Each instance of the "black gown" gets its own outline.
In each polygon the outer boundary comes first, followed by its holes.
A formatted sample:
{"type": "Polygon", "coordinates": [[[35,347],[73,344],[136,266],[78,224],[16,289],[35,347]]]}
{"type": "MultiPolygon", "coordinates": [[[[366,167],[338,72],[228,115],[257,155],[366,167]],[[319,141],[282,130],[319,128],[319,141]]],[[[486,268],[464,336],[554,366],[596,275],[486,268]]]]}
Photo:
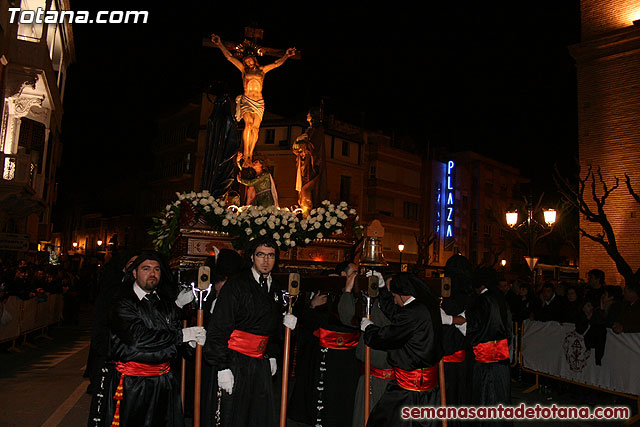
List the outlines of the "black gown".
{"type": "MultiPolygon", "coordinates": [[[[357,306],[359,298],[350,292],[344,292],[341,297],[339,302],[338,309],[341,321],[346,324],[353,323],[358,311],[357,306]]],[[[364,427],[364,369],[359,378],[356,390],[353,415],[353,427],[364,427]]],[[[390,380],[370,375],[370,410],[374,407],[383,395],[390,380]]],[[[383,314],[377,297],[372,299],[371,312],[371,319],[377,326],[385,326],[391,323],[389,319],[383,314]]],[[[391,367],[387,361],[387,355],[386,351],[371,349],[371,367],[379,369],[390,369],[391,367]]],[[[356,358],[364,364],[365,358],[365,347],[363,335],[361,335],[356,351],[356,358]]],[[[363,303],[362,311],[366,311],[364,304],[364,300],[363,303]]]]}
{"type": "MultiPolygon", "coordinates": [[[[512,325],[510,311],[501,293],[497,290],[487,290],[478,296],[474,305],[466,312],[467,326],[467,336],[472,347],[484,343],[506,339],[510,341],[512,325]]],[[[510,361],[508,357],[504,360],[491,363],[474,362],[472,384],[472,403],[477,406],[495,406],[499,404],[511,405],[510,383],[510,361]]],[[[498,423],[494,420],[484,425],[503,425],[512,424],[506,422],[498,423]]]]}
{"type": "Polygon", "coordinates": [[[360,332],[357,328],[342,324],[334,308],[337,304],[335,297],[330,296],[327,303],[314,309],[305,308],[299,316],[299,326],[297,330],[297,351],[295,373],[295,381],[288,407],[288,416],[293,420],[314,426],[318,425],[334,427],[350,427],[352,422],[354,398],[361,366],[355,355],[356,348],[342,349],[332,349],[321,346],[319,338],[314,333],[320,328],[331,331],[351,334],[360,332]]]}
{"type": "MultiPolygon", "coordinates": [[[[471,402],[471,389],[467,387],[468,379],[471,375],[473,360],[472,352],[467,347],[467,341],[465,335],[454,325],[443,325],[443,345],[446,400],[448,406],[457,406],[466,405],[471,402]],[[460,352],[464,352],[464,358],[460,357],[460,352]]],[[[446,313],[453,316],[461,314],[467,308],[471,301],[470,297],[457,292],[450,297],[443,298],[441,306],[446,313]]],[[[455,421],[450,420],[448,424],[455,425],[455,421]]]]}
{"type": "MultiPolygon", "coordinates": [[[[230,279],[221,289],[209,325],[204,351],[205,360],[214,367],[214,376],[219,370],[230,369],[234,377],[234,383],[231,396],[223,390],[221,402],[221,426],[246,427],[276,426],[276,414],[272,379],[269,358],[280,358],[283,330],[281,323],[283,308],[281,291],[276,281],[272,282],[269,293],[265,292],[254,278],[250,268],[230,279]],[[256,335],[269,336],[269,341],[263,358],[254,358],[228,348],[228,342],[232,332],[236,329],[256,335]]],[[[207,405],[215,408],[216,395],[204,396],[211,401],[207,405]]]]}
{"type": "MultiPolygon", "coordinates": [[[[110,334],[109,341],[110,345],[109,360],[113,362],[136,362],[146,364],[158,364],[170,362],[177,358],[183,338],[178,310],[172,299],[160,296],[160,300],[156,302],[138,298],[132,287],[126,287],[119,292],[111,306],[109,316],[110,334]]],[[[184,426],[178,383],[175,374],[171,371],[166,374],[146,377],[125,375],[123,386],[123,399],[120,405],[120,427],[154,426],[167,426],[180,427],[184,426]]],[[[109,426],[113,419],[117,402],[113,397],[120,381],[121,375],[115,368],[114,363],[109,363],[104,374],[104,387],[95,397],[101,400],[97,414],[91,414],[88,425],[109,426]]]]}
{"type": "MultiPolygon", "coordinates": [[[[394,305],[392,294],[384,287],[380,289],[380,306],[392,324],[382,327],[371,324],[364,333],[365,343],[375,349],[387,351],[389,364],[395,368],[410,371],[437,366],[442,354],[442,342],[435,337],[442,336],[435,332],[435,328],[441,328],[441,322],[435,323],[432,319],[440,319],[440,313],[431,313],[429,308],[417,300],[402,307],[394,305]]],[[[373,409],[367,424],[368,427],[389,426],[435,426],[440,424],[440,420],[402,420],[401,415],[402,407],[440,407],[439,385],[428,391],[413,391],[400,387],[396,381],[390,381],[384,395],[373,409]]]]}

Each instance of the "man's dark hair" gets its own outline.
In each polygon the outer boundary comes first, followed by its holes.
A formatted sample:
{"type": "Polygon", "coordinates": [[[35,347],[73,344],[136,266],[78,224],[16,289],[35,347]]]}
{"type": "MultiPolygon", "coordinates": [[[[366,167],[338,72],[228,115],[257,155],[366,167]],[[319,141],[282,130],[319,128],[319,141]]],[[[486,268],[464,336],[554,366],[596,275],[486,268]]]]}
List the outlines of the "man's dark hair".
{"type": "Polygon", "coordinates": [[[598,280],[600,284],[604,285],[605,281],[605,274],[603,270],[597,269],[593,269],[587,272],[588,276],[592,276],[598,280]]]}
{"type": "Polygon", "coordinates": [[[607,293],[609,297],[613,297],[616,300],[621,300],[623,295],[622,288],[618,286],[614,285],[608,285],[604,286],[604,292],[606,292],[607,293]]]}
{"type": "Polygon", "coordinates": [[[177,292],[177,284],[168,266],[165,257],[156,251],[150,250],[142,250],[139,254],[135,261],[131,264],[127,270],[128,274],[137,269],[144,261],[149,260],[158,262],[160,267],[161,273],[159,282],[156,288],[157,292],[169,297],[175,296],[177,292]]]}
{"type": "Polygon", "coordinates": [[[545,281],[542,287],[543,288],[549,288],[553,290],[555,293],[555,287],[553,283],[549,281],[545,281]]]}
{"type": "Polygon", "coordinates": [[[255,254],[256,249],[260,246],[264,246],[275,249],[276,262],[276,266],[279,260],[280,252],[279,247],[273,238],[269,236],[262,236],[253,239],[249,242],[245,251],[245,258],[251,265],[252,263],[251,257],[255,254]]]}
{"type": "Polygon", "coordinates": [[[217,257],[217,261],[212,269],[213,273],[213,278],[212,283],[216,283],[224,281],[228,279],[241,271],[244,263],[243,258],[234,250],[223,248],[220,251],[217,257]]]}
{"type": "Polygon", "coordinates": [[[493,269],[489,267],[482,267],[477,269],[474,273],[473,286],[476,289],[480,288],[484,286],[488,289],[494,290],[497,286],[497,272],[493,269]]]}
{"type": "Polygon", "coordinates": [[[335,266],[334,273],[339,275],[343,272],[346,272],[350,264],[354,263],[353,262],[349,260],[346,260],[335,266]]]}

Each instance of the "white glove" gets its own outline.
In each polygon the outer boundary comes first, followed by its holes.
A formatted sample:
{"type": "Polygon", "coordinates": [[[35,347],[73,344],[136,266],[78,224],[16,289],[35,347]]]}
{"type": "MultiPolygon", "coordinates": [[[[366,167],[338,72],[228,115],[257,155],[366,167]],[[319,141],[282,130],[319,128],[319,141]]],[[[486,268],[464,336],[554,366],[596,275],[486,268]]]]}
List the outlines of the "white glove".
{"type": "Polygon", "coordinates": [[[365,317],[363,317],[361,321],[361,324],[360,329],[364,332],[368,326],[374,324],[374,322],[369,319],[368,319],[365,317]]]}
{"type": "Polygon", "coordinates": [[[276,374],[277,370],[277,366],[276,359],[274,358],[269,358],[271,374],[272,376],[276,374]]]}
{"type": "Polygon", "coordinates": [[[442,324],[445,325],[452,325],[453,321],[453,316],[449,315],[441,308],[440,309],[442,324]]]}
{"type": "Polygon", "coordinates": [[[229,368],[224,370],[218,371],[217,375],[218,381],[218,386],[224,390],[229,394],[233,394],[232,393],[234,382],[234,378],[233,374],[229,368]]]}
{"type": "Polygon", "coordinates": [[[292,330],[295,329],[297,322],[297,317],[291,314],[285,314],[284,318],[283,319],[283,325],[292,330]]]}
{"type": "Polygon", "coordinates": [[[372,275],[378,278],[378,284],[379,288],[383,287],[385,286],[385,282],[383,277],[382,274],[374,270],[370,270],[366,272],[366,277],[371,277],[372,275]]]}
{"type": "Polygon", "coordinates": [[[177,297],[175,301],[175,304],[180,308],[181,308],[190,303],[195,297],[192,291],[193,290],[185,289],[180,292],[177,297]]]}
{"type": "Polygon", "coordinates": [[[203,327],[199,326],[194,327],[182,328],[183,338],[183,342],[189,342],[194,341],[201,345],[203,345],[206,339],[206,331],[203,327]]]}

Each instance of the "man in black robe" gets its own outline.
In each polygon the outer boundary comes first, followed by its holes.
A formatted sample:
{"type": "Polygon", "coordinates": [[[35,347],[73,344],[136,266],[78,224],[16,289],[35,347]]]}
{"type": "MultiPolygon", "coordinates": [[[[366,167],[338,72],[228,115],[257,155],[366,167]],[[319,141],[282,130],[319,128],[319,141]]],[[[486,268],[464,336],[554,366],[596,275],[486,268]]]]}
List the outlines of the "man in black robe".
{"type": "MultiPolygon", "coordinates": [[[[221,390],[221,426],[238,427],[268,427],[277,425],[272,378],[277,369],[276,359],[281,351],[281,322],[292,330],[295,326],[296,317],[288,314],[282,318],[283,307],[282,294],[278,284],[272,279],[271,273],[279,258],[279,248],[271,237],[253,239],[244,253],[252,267],[230,279],[220,291],[211,319],[204,353],[206,361],[217,368],[218,385],[221,390]]],[[[206,397],[212,401],[216,396],[206,397]]]]}
{"type": "MultiPolygon", "coordinates": [[[[388,363],[386,351],[371,349],[370,398],[370,410],[376,405],[384,393],[389,382],[396,378],[393,369],[388,363]]],[[[351,324],[356,317],[356,313],[366,311],[364,297],[352,293],[355,282],[356,270],[347,279],[345,289],[340,299],[338,307],[341,321],[345,324],[351,324]],[[358,307],[361,303],[362,307],[358,307]]],[[[364,375],[360,375],[355,394],[352,427],[364,427],[364,415],[365,379],[364,375]]],[[[372,321],[378,326],[385,326],[390,324],[389,319],[385,316],[380,307],[379,297],[371,298],[371,307],[370,316],[372,321]]],[[[356,358],[364,364],[365,358],[365,347],[363,335],[361,336],[356,349],[356,358]]],[[[380,273],[375,273],[380,280],[380,273]]]]}
{"type": "MultiPolygon", "coordinates": [[[[474,280],[474,289],[478,295],[474,305],[465,312],[467,327],[467,336],[473,349],[475,360],[473,368],[472,403],[477,406],[511,405],[509,342],[511,338],[512,323],[510,311],[502,293],[497,288],[497,277],[495,271],[489,268],[482,268],[476,272],[474,280]]],[[[507,425],[512,423],[492,421],[478,425],[507,425]]]]}
{"type": "Polygon", "coordinates": [[[99,385],[102,369],[109,355],[109,310],[115,296],[121,291],[123,286],[130,286],[134,280],[131,274],[126,274],[127,270],[131,265],[137,256],[137,252],[131,251],[124,251],[115,253],[105,266],[104,274],[100,281],[100,288],[95,303],[90,348],[87,363],[87,369],[90,381],[88,392],[93,395],[99,385]]]}
{"type": "MultiPolygon", "coordinates": [[[[216,302],[222,288],[230,278],[241,272],[245,260],[235,250],[223,248],[216,255],[207,265],[211,267],[212,274],[213,294],[205,301],[204,324],[209,325],[207,329],[211,328],[211,317],[215,308],[216,302]]],[[[202,396],[205,396],[201,403],[201,427],[215,427],[216,422],[217,398],[210,399],[205,397],[209,396],[216,397],[218,392],[217,375],[217,371],[216,367],[209,364],[205,360],[203,364],[202,375],[202,396]]]]}
{"type": "MultiPolygon", "coordinates": [[[[300,313],[300,324],[297,335],[296,373],[288,414],[292,420],[315,426],[351,427],[355,392],[360,371],[360,364],[355,355],[359,337],[359,329],[351,324],[351,318],[346,325],[341,320],[338,311],[337,296],[318,291],[312,298],[309,307],[305,307],[300,313]]],[[[347,275],[347,284],[351,283],[351,288],[357,272],[354,264],[346,262],[336,266],[335,275],[347,275]]]]}
{"type": "Polygon", "coordinates": [[[184,425],[178,384],[169,363],[178,356],[179,347],[184,341],[195,347],[196,342],[203,346],[206,334],[203,327],[180,328],[178,307],[166,291],[167,285],[161,285],[161,281],[168,282],[170,276],[162,260],[156,252],[142,252],[131,266],[135,281],[131,287],[124,287],[116,296],[110,310],[109,319],[110,335],[109,340],[111,365],[106,370],[103,387],[95,396],[100,400],[96,406],[98,412],[90,414],[89,425],[106,426],[169,426],[180,427],[184,425]]]}
{"type": "MultiPolygon", "coordinates": [[[[448,258],[445,267],[445,276],[451,278],[451,291],[450,296],[443,297],[441,305],[441,314],[443,326],[443,357],[445,378],[446,400],[448,406],[457,406],[468,405],[471,400],[471,389],[467,386],[471,375],[473,356],[467,353],[466,330],[466,325],[457,325],[457,323],[464,323],[464,319],[460,317],[473,301],[473,290],[472,286],[473,276],[473,267],[467,258],[458,254],[448,258]]],[[[461,421],[449,420],[449,425],[459,425],[461,421]]]]}
{"type": "Polygon", "coordinates": [[[402,420],[403,407],[438,407],[440,403],[438,379],[438,363],[442,356],[442,326],[438,301],[430,291],[425,283],[412,274],[401,273],[392,277],[388,289],[381,280],[379,297],[381,309],[390,320],[391,324],[383,327],[378,326],[366,318],[362,319],[361,328],[364,332],[365,343],[375,349],[387,351],[389,364],[393,367],[396,379],[389,383],[384,394],[372,411],[367,426],[426,426],[439,425],[440,420],[402,420]]]}

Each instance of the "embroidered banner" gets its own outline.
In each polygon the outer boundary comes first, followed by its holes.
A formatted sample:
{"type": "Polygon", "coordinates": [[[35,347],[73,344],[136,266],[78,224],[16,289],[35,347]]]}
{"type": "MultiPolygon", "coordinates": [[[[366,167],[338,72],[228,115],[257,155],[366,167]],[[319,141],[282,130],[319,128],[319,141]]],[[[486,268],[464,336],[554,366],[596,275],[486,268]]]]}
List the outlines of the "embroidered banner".
{"type": "Polygon", "coordinates": [[[595,364],[595,350],[586,348],[583,337],[575,331],[574,324],[560,324],[556,322],[542,322],[526,320],[524,325],[522,356],[523,367],[534,371],[551,375],[579,383],[590,385],[613,391],[640,396],[640,364],[634,362],[640,360],[640,333],[628,334],[616,334],[608,329],[605,348],[601,366],[595,364]]]}

